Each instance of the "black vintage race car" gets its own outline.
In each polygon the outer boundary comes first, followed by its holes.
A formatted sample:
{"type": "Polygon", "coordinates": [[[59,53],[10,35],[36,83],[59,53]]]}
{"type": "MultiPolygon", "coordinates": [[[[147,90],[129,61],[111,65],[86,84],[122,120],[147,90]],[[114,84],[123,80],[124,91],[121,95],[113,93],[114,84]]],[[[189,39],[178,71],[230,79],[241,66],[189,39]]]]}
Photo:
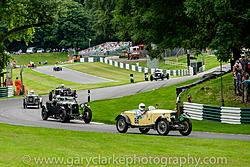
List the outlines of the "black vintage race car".
{"type": "Polygon", "coordinates": [[[154,74],[150,76],[150,81],[156,80],[156,81],[160,79],[163,80],[164,80],[164,78],[170,79],[169,78],[169,74],[167,73],[168,74],[164,74],[161,70],[157,70],[153,73],[154,74]]]}
{"type": "Polygon", "coordinates": [[[77,98],[76,90],[72,90],[69,88],[64,87],[64,85],[63,83],[61,87],[57,87],[57,88],[49,92],[49,99],[51,102],[53,98],[54,100],[58,95],[61,96],[73,97],[77,98]]]}
{"type": "Polygon", "coordinates": [[[70,122],[70,120],[77,119],[84,120],[85,123],[90,123],[90,122],[92,118],[92,112],[88,105],[86,104],[81,104],[79,108],[79,106],[76,100],[77,94],[76,96],[76,92],[66,88],[60,87],[50,92],[49,99],[48,103],[47,101],[46,103],[46,107],[45,105],[42,106],[42,110],[41,115],[43,120],[47,120],[49,118],[59,119],[62,122],[70,122]]]}
{"type": "Polygon", "coordinates": [[[62,71],[62,67],[60,66],[54,66],[53,69],[53,71],[62,71]]]}
{"type": "Polygon", "coordinates": [[[42,99],[39,95],[31,93],[31,94],[26,95],[23,99],[23,108],[25,109],[29,107],[37,107],[39,109],[42,105],[42,99]]]}

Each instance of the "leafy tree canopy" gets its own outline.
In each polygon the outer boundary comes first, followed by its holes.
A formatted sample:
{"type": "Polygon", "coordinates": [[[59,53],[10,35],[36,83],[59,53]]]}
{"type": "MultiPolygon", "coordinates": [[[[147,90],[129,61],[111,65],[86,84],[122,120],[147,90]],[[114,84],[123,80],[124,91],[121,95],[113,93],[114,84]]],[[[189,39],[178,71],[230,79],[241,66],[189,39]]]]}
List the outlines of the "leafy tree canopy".
{"type": "Polygon", "coordinates": [[[66,0],[1,0],[0,5],[0,27],[1,25],[0,32],[0,55],[1,59],[0,68],[0,72],[4,69],[8,62],[8,57],[5,53],[5,47],[3,42],[8,39],[9,41],[18,40],[24,39],[26,43],[32,40],[33,35],[35,31],[35,27],[38,27],[46,24],[50,24],[56,21],[61,12],[65,11],[64,10],[63,6],[66,0]]]}

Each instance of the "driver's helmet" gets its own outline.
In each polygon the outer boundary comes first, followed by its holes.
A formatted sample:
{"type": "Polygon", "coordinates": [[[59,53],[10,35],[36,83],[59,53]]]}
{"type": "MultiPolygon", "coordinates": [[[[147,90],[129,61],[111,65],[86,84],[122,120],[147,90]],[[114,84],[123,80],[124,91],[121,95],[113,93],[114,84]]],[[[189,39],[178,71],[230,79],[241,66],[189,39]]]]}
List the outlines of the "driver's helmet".
{"type": "Polygon", "coordinates": [[[34,90],[32,90],[31,89],[30,94],[34,94],[34,90]]]}
{"type": "Polygon", "coordinates": [[[139,106],[139,110],[144,111],[145,109],[145,104],[144,103],[140,103],[139,106]]]}
{"type": "Polygon", "coordinates": [[[64,84],[61,84],[61,87],[64,88],[64,84]]]}

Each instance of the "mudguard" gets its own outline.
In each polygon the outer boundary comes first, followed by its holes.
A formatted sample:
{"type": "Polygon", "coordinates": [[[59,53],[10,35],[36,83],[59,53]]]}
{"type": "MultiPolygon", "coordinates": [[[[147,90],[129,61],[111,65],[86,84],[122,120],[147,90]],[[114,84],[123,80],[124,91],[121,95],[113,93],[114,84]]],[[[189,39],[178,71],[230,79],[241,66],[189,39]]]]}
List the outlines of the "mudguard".
{"type": "Polygon", "coordinates": [[[123,113],[119,115],[114,119],[117,120],[118,120],[119,117],[124,117],[127,123],[130,124],[131,122],[129,118],[126,114],[123,113]]]}

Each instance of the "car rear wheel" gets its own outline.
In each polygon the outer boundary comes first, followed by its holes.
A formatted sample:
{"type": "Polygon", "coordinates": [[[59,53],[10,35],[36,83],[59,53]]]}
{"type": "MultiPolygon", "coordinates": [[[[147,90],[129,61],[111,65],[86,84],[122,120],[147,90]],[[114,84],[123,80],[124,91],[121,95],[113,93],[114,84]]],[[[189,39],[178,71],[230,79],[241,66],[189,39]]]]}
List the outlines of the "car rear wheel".
{"type": "Polygon", "coordinates": [[[183,136],[187,136],[191,133],[192,129],[192,125],[191,121],[187,118],[186,118],[180,123],[185,126],[185,129],[183,130],[179,130],[179,131],[183,136]]]}
{"type": "Polygon", "coordinates": [[[24,99],[23,102],[23,108],[26,109],[27,107],[27,105],[24,99]]]}
{"type": "Polygon", "coordinates": [[[149,132],[150,128],[139,128],[139,131],[143,134],[147,134],[149,132]]]}
{"type": "Polygon", "coordinates": [[[119,117],[116,124],[116,129],[117,127],[118,132],[122,133],[126,133],[128,129],[128,124],[125,119],[124,117],[119,117]]]}
{"type": "Polygon", "coordinates": [[[87,108],[85,108],[84,111],[83,115],[83,119],[86,124],[90,123],[92,119],[92,113],[91,109],[87,108]]]}
{"type": "Polygon", "coordinates": [[[163,135],[167,135],[169,132],[169,123],[166,119],[162,119],[158,121],[156,125],[156,129],[158,133],[158,134],[163,135]]]}
{"type": "Polygon", "coordinates": [[[53,96],[52,92],[49,92],[49,100],[52,101],[53,96]]]}
{"type": "Polygon", "coordinates": [[[41,115],[43,120],[47,120],[49,116],[48,112],[47,112],[45,107],[43,107],[42,110],[41,115]]]}

